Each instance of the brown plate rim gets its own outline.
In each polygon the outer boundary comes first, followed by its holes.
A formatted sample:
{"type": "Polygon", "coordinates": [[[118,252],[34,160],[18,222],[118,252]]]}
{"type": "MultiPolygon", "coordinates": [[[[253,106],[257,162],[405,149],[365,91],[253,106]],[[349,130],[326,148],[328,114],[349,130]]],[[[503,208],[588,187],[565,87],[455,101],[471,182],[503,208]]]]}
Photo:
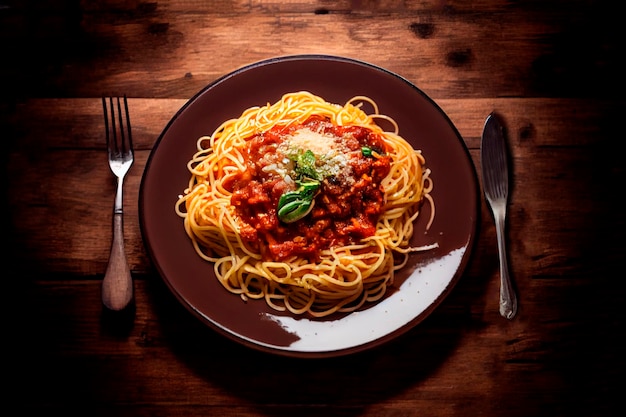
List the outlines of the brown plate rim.
{"type": "MultiPolygon", "coordinates": [[[[340,356],[373,348],[387,342],[408,331],[426,318],[449,294],[465,271],[474,249],[479,219],[479,196],[477,175],[467,146],[456,128],[445,112],[419,88],[403,77],[379,66],[351,58],[330,55],[305,54],[276,57],[256,62],[242,67],[213,81],[188,100],[169,121],[156,141],[146,163],[139,190],[139,222],[144,245],[155,268],[176,298],[192,313],[211,328],[229,338],[252,348],[285,356],[312,357],[340,356]],[[418,123],[441,135],[421,142],[439,150],[432,155],[425,154],[428,163],[434,160],[433,173],[437,190],[437,176],[446,184],[455,187],[457,182],[463,185],[458,187],[461,197],[454,197],[454,192],[438,190],[443,206],[437,207],[436,220],[443,215],[438,233],[447,246],[427,256],[430,261],[442,258],[460,245],[462,250],[458,265],[444,280],[441,291],[435,295],[430,303],[407,321],[386,332],[382,323],[382,335],[349,344],[318,346],[302,349],[289,347],[302,336],[289,331],[280,320],[268,320],[268,309],[262,306],[263,301],[243,303],[238,296],[220,290],[202,274],[211,275],[212,266],[205,262],[201,265],[188,251],[194,251],[190,243],[184,244],[182,220],[173,212],[174,202],[170,194],[167,203],[161,203],[161,193],[175,190],[180,195],[189,178],[181,170],[181,161],[190,160],[199,129],[210,135],[212,129],[202,126],[191,126],[192,122],[216,127],[227,117],[236,117],[251,105],[263,105],[300,86],[331,101],[348,100],[351,91],[356,95],[375,95],[382,112],[396,118],[396,114],[389,114],[385,108],[393,108],[397,113],[402,136],[404,127],[410,126],[419,137],[418,123]],[[209,104],[214,114],[211,121],[198,121],[197,113],[206,110],[197,108],[209,104]],[[293,68],[307,76],[307,80],[298,80],[298,74],[291,74],[293,68]],[[253,324],[247,327],[238,322],[239,316],[253,324]],[[365,81],[375,81],[376,85],[360,85],[360,78],[365,81]],[[411,105],[415,106],[418,122],[413,120],[411,105]],[[334,80],[325,73],[339,74],[339,79],[334,80]],[[229,90],[250,93],[227,95],[229,90]],[[443,171],[456,176],[452,179],[445,177],[443,171]],[[406,106],[399,104],[399,98],[407,102],[406,106]],[[210,296],[198,295],[201,290],[210,296]],[[464,209],[459,211],[455,204],[464,209]],[[445,226],[444,221],[453,225],[445,226]]],[[[416,259],[413,270],[428,264],[426,259],[416,259]]],[[[342,318],[333,317],[327,320],[341,322],[342,318]]],[[[431,241],[437,229],[429,237],[431,241]]]]}

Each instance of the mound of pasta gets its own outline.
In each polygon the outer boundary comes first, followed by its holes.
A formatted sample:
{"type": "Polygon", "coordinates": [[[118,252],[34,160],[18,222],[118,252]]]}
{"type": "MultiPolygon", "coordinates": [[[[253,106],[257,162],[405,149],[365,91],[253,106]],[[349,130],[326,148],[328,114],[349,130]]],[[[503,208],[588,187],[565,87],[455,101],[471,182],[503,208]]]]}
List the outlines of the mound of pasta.
{"type": "Polygon", "coordinates": [[[305,91],[286,94],[276,103],[247,109],[238,118],[226,121],[210,135],[198,138],[196,153],[187,165],[191,175],[188,186],[178,198],[175,210],[184,220],[184,227],[199,256],[213,263],[216,276],[226,289],[244,299],[264,299],[275,310],[321,317],[337,312],[349,312],[382,298],[393,281],[394,273],[406,263],[410,252],[427,250],[437,245],[411,247],[409,242],[413,232],[413,225],[424,200],[432,205],[430,224],[434,215],[434,203],[430,195],[432,183],[423,155],[400,136],[398,126],[392,118],[379,113],[376,103],[368,97],[358,95],[341,106],[305,91]],[[392,131],[383,131],[381,120],[392,126],[392,131]],[[366,104],[373,109],[368,114],[362,109],[366,104]]]}

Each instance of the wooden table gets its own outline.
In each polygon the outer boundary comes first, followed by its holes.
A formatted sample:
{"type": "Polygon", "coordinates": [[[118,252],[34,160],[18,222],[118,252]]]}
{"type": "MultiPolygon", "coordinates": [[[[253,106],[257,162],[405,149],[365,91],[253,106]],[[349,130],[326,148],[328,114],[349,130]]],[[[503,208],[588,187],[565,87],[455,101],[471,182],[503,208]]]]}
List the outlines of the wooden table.
{"type": "Polygon", "coordinates": [[[5,407],[42,415],[50,412],[86,416],[301,416],[308,415],[375,416],[612,416],[621,403],[618,385],[624,376],[624,236],[624,160],[621,149],[625,91],[621,16],[615,3],[580,0],[510,1],[251,1],[48,1],[0,1],[0,39],[2,46],[0,119],[3,148],[4,316],[3,327],[5,407]],[[254,61],[277,56],[318,52],[355,58],[389,69],[416,84],[446,112],[463,137],[478,170],[480,137],[485,117],[495,109],[505,118],[513,153],[514,185],[510,202],[509,238],[510,264],[519,293],[519,315],[510,322],[498,315],[498,277],[495,227],[483,199],[480,234],[469,268],[448,298],[422,323],[397,340],[376,349],[345,357],[307,360],[275,356],[238,345],[204,326],[176,301],[150,263],[140,235],[137,200],[143,170],[152,147],[171,117],[200,89],[217,78],[254,61]],[[101,307],[100,290],[111,243],[111,215],[115,184],[106,162],[101,94],[128,94],[137,157],[125,184],[125,232],[128,257],[135,282],[135,309],[127,315],[110,315],[101,307]]]}

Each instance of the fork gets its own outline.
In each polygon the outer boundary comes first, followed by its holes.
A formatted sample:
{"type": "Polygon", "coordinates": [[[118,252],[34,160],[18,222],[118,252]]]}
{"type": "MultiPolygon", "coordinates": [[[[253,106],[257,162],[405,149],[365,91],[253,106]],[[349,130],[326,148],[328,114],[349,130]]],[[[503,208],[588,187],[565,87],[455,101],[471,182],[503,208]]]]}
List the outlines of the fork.
{"type": "Polygon", "coordinates": [[[126,94],[122,97],[102,97],[104,115],[109,167],[117,179],[117,186],[114,204],[113,223],[113,236],[110,255],[105,275],[102,284],[102,300],[104,305],[111,310],[118,311],[125,309],[130,303],[133,297],[133,283],[125,252],[123,232],[123,181],[134,161],[131,128],[126,94]]]}

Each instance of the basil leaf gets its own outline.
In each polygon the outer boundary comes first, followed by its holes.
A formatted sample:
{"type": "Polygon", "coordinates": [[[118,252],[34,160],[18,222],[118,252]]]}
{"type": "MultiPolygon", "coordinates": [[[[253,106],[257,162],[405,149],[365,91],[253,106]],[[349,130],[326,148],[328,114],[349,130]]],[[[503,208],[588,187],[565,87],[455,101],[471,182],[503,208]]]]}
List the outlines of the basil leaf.
{"type": "Polygon", "coordinates": [[[300,194],[302,199],[312,199],[319,188],[320,184],[318,181],[312,181],[303,183],[298,181],[297,183],[300,185],[299,189],[297,190],[300,194]]]}
{"type": "Polygon", "coordinates": [[[314,154],[311,150],[307,150],[298,156],[295,169],[296,173],[301,177],[306,177],[318,180],[321,179],[320,175],[316,169],[316,158],[314,154]]]}
{"type": "Polygon", "coordinates": [[[297,200],[301,200],[300,193],[301,192],[295,191],[291,191],[283,194],[281,196],[278,203],[278,207],[279,211],[285,205],[297,200]]]}
{"type": "Polygon", "coordinates": [[[319,188],[320,183],[317,181],[302,182],[298,181],[299,188],[294,191],[290,191],[282,194],[279,200],[277,210],[277,214],[280,220],[286,223],[291,223],[299,220],[309,214],[313,207],[316,193],[319,188]]]}
{"type": "Polygon", "coordinates": [[[310,213],[314,205],[314,200],[295,200],[288,203],[278,210],[278,216],[280,220],[286,223],[292,223],[296,221],[301,219],[310,213]]]}

